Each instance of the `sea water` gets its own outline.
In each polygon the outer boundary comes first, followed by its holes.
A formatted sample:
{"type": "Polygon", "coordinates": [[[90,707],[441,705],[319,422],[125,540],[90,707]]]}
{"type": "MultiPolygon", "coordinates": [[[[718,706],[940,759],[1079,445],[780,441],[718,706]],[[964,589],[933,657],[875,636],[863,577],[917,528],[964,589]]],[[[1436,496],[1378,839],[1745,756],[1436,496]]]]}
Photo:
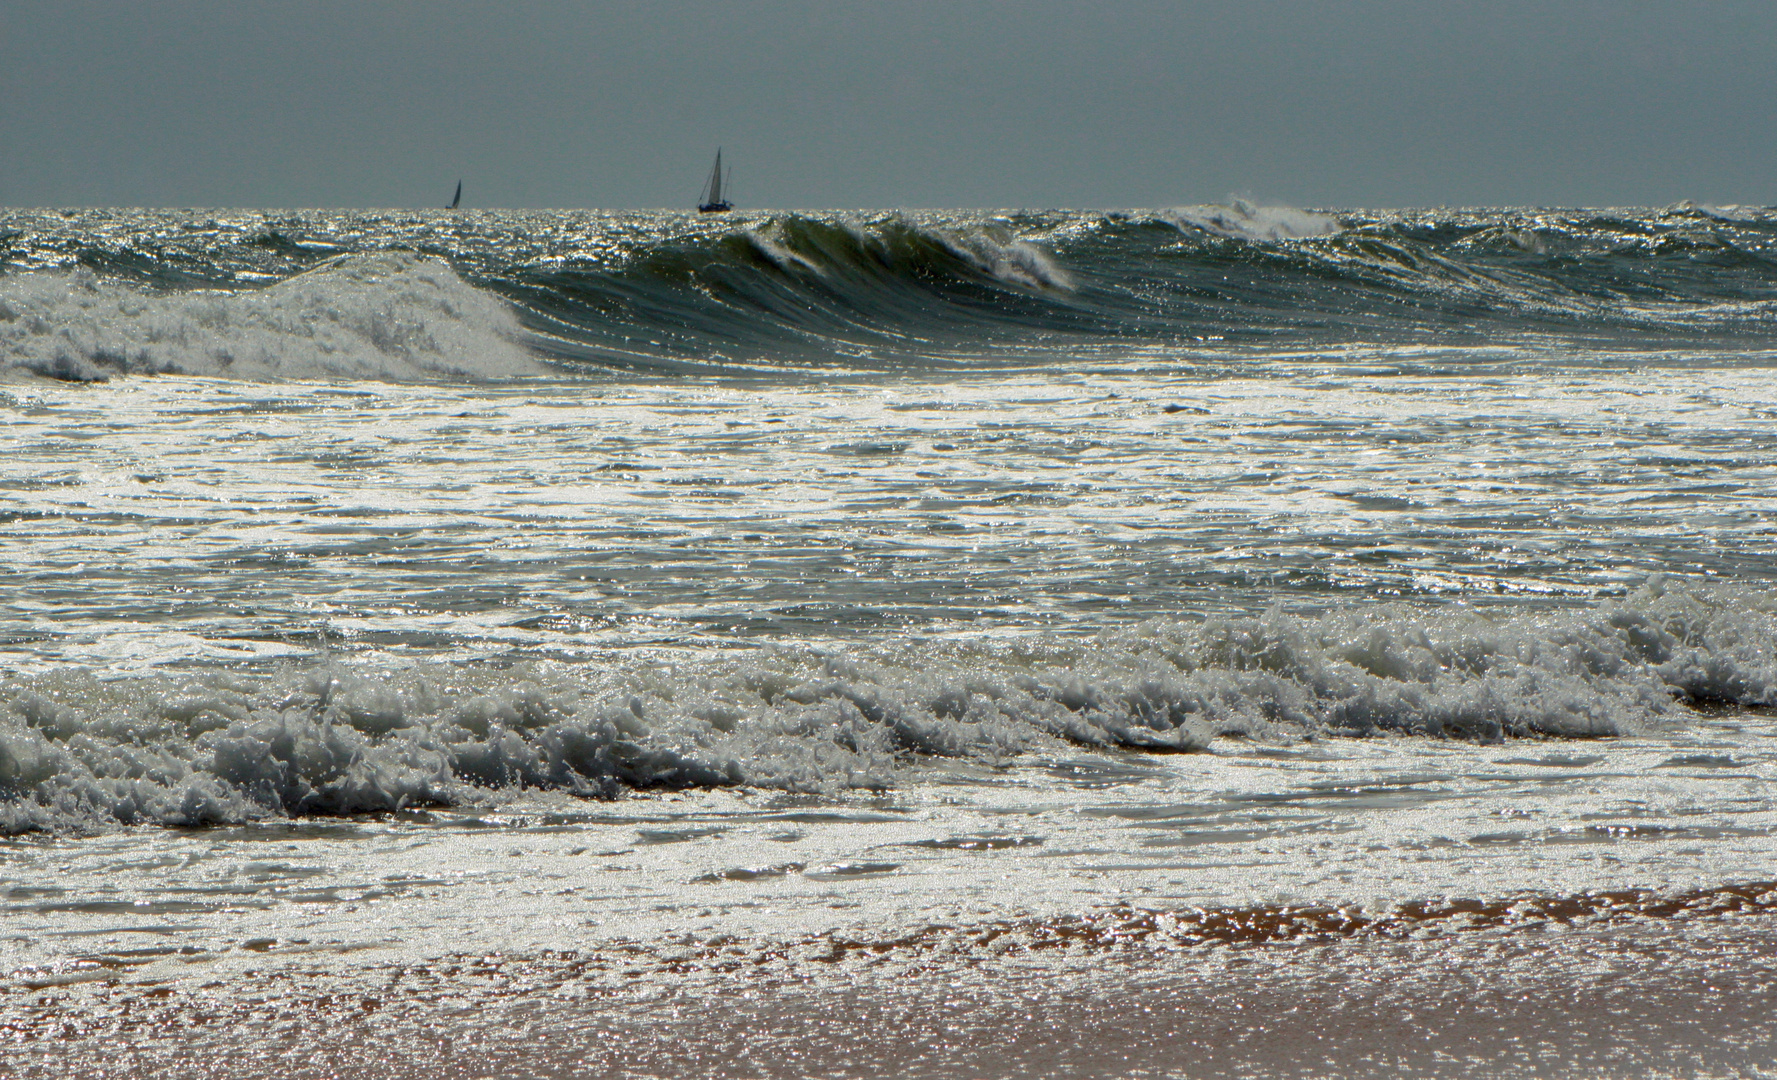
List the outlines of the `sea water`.
{"type": "Polygon", "coordinates": [[[1144,212],[780,213],[21,211],[0,212],[0,560],[0,1014],[6,1055],[25,1072],[539,1075],[1319,1075],[1378,1071],[1756,1075],[1769,1068],[1777,871],[1777,390],[1773,389],[1777,213],[1755,210],[1311,212],[1237,205],[1144,212]]]}

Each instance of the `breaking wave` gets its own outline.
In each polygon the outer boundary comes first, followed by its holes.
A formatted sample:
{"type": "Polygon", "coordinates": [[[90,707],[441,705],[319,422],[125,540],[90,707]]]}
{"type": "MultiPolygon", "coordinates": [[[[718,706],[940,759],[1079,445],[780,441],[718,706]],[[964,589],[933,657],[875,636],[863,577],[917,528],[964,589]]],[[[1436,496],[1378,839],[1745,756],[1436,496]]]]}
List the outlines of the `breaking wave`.
{"type": "Polygon", "coordinates": [[[1337,217],[1286,207],[1260,207],[1244,200],[1234,200],[1231,205],[1208,205],[1176,208],[1161,215],[1186,231],[1198,231],[1220,237],[1258,242],[1273,242],[1330,236],[1344,230],[1337,217]]]}
{"type": "Polygon", "coordinates": [[[869,652],[765,651],[735,658],[577,665],[540,663],[505,668],[423,665],[392,672],[329,662],[256,674],[236,671],[105,680],[71,669],[9,680],[0,712],[0,828],[7,832],[248,821],[271,816],[386,811],[418,804],[474,803],[506,789],[543,788],[604,797],[628,788],[741,785],[826,793],[895,787],[904,771],[943,757],[997,763],[1070,745],[1172,752],[1209,749],[1220,736],[1283,740],[1381,732],[1487,740],[1517,736],[1612,737],[1687,718],[1694,703],[1777,706],[1777,594],[1701,591],[1656,581],[1622,601],[1583,611],[1490,616],[1471,610],[1391,608],[1146,625],[1086,641],[901,645],[869,652]]]}
{"type": "Polygon", "coordinates": [[[1580,343],[1596,351],[1719,342],[1723,334],[1767,336],[1777,313],[1777,215],[1762,209],[1345,211],[1338,214],[1236,202],[1150,211],[736,213],[731,215],[571,212],[208,214],[157,211],[7,212],[0,215],[0,365],[68,379],[160,370],[242,377],[496,378],[534,370],[538,358],[571,375],[582,365],[653,372],[1035,366],[1087,357],[1189,357],[1208,342],[1312,348],[1580,343]]]}
{"type": "Polygon", "coordinates": [[[512,308],[498,297],[469,286],[442,260],[401,253],[344,256],[262,289],[167,292],[99,276],[86,267],[0,277],[0,366],[70,381],[98,381],[122,374],[176,374],[261,380],[323,377],[401,381],[443,378],[493,379],[535,374],[543,369],[518,342],[522,334],[512,308]]]}

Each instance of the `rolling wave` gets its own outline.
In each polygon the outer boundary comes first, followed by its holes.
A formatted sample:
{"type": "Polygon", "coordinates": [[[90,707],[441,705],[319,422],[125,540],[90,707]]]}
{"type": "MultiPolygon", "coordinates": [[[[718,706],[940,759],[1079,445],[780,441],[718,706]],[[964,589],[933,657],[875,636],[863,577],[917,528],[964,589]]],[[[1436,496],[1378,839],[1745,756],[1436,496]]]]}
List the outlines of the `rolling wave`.
{"type": "Polygon", "coordinates": [[[1197,230],[1214,236],[1254,242],[1295,240],[1335,235],[1344,228],[1336,216],[1309,212],[1287,207],[1260,207],[1244,200],[1236,200],[1230,205],[1213,205],[1176,208],[1161,215],[1184,230],[1197,230]]]}
{"type": "Polygon", "coordinates": [[[534,370],[532,358],[552,360],[566,373],[582,366],[647,370],[874,370],[1072,363],[1084,358],[1185,357],[1208,348],[1464,347],[1528,341],[1632,349],[1766,336],[1777,316],[1777,214],[1752,208],[1727,210],[1314,212],[1239,203],[1148,212],[734,214],[716,220],[683,214],[570,212],[209,214],[139,211],[9,212],[0,216],[0,364],[62,379],[159,370],[245,377],[498,378],[534,370]]]}
{"type": "Polygon", "coordinates": [[[669,665],[644,662],[465,668],[432,663],[394,671],[327,662],[264,673],[225,671],[106,680],[70,667],[8,681],[0,691],[0,833],[253,820],[272,816],[387,811],[418,804],[472,804],[497,791],[536,787],[601,797],[632,788],[742,785],[827,794],[895,787],[923,762],[957,758],[990,764],[1082,746],[1193,752],[1224,736],[1281,740],[1388,732],[1492,741],[1513,736],[1580,738],[1626,734],[1694,716],[1687,704],[1777,705],[1777,595],[1749,590],[1702,590],[1656,581],[1622,601],[1564,613],[1487,616],[1468,610],[1381,609],[1148,624],[1083,641],[900,643],[857,653],[784,648],[669,665]]]}
{"type": "Polygon", "coordinates": [[[511,309],[493,296],[469,286],[443,261],[400,253],[345,256],[262,289],[156,292],[130,282],[101,278],[85,267],[69,272],[36,272],[0,278],[0,365],[68,381],[98,381],[120,374],[176,374],[260,380],[325,377],[401,381],[443,378],[495,378],[537,373],[542,369],[518,342],[521,330],[511,309]]]}

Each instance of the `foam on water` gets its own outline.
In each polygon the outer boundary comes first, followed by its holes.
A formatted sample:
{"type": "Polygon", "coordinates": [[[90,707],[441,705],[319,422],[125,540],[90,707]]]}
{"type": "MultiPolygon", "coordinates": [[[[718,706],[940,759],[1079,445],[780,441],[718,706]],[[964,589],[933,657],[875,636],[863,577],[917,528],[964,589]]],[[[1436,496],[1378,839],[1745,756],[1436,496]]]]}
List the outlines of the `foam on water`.
{"type": "Polygon", "coordinates": [[[330,663],[268,674],[214,673],[106,680],[66,669],[11,680],[0,722],[0,823],[7,832],[130,824],[236,822],[283,814],[336,814],[477,801],[497,789],[545,788],[601,797],[626,788],[744,785],[829,793],[896,786],[904,767],[943,756],[991,763],[1068,744],[1173,751],[1204,749],[1217,734],[1282,739],[1387,731],[1486,739],[1515,735],[1611,737],[1689,715],[1678,701],[1777,705],[1777,594],[1678,588],[1657,580],[1624,601],[1581,612],[1487,617],[1474,611],[1397,608],[1146,625],[1084,641],[899,645],[871,651],[762,650],[742,657],[459,668],[433,664],[392,671],[330,663]]]}
{"type": "Polygon", "coordinates": [[[343,257],[261,290],[164,293],[101,277],[84,268],[0,277],[0,366],[65,380],[97,381],[121,374],[186,374],[258,380],[336,377],[397,380],[509,378],[542,371],[521,345],[517,318],[504,300],[466,284],[444,261],[395,252],[343,257]]]}
{"type": "MultiPolygon", "coordinates": [[[[1770,867],[1777,864],[1777,608],[1768,562],[1777,513],[1769,343],[1777,215],[1677,209],[1342,212],[1337,223],[1241,206],[1211,212],[593,213],[0,211],[0,991],[39,1041],[44,1076],[142,1063],[118,1052],[160,1037],[170,1072],[229,1058],[250,1041],[311,1048],[316,1016],[368,1033],[364,1061],[432,1059],[462,1068],[475,1034],[531,1022],[540,997],[489,1023],[463,972],[505,994],[527,961],[552,956],[573,982],[550,985],[562,1031],[581,1031],[623,989],[681,1008],[690,982],[734,1001],[738,971],[761,992],[830,970],[843,993],[876,971],[921,1017],[975,971],[982,985],[1039,987],[977,1033],[1102,998],[1108,958],[1227,958],[1226,987],[1196,982],[1189,966],[1128,997],[1127,1016],[1262,992],[1276,999],[1248,1034],[1272,1047],[1302,1014],[1351,1016],[1381,1033],[1348,1060],[1395,1060],[1405,1032],[1454,1031],[1450,987],[1510,987],[1523,1011],[1463,1021],[1525,1063],[1657,1058],[1548,1056],[1573,1030],[1616,1054],[1624,1029],[1717,1043],[1769,954],[1770,867]],[[1721,937],[1615,938],[1634,922],[1746,913],[1745,951],[1724,957],[1721,937]],[[1645,975],[1696,962],[1698,1012],[1653,1033],[1645,975]],[[1250,965],[1347,958],[1305,1013],[1301,988],[1250,965]],[[1604,1002],[1539,1048],[1522,1038],[1554,1001],[1604,1002]],[[69,379],[174,369],[206,375],[53,386],[31,372],[69,379]],[[477,384],[528,364],[526,346],[561,361],[546,378],[477,384]],[[1351,986],[1413,986],[1351,1010],[1351,986]],[[1458,971],[1451,950],[1519,942],[1458,971]],[[404,1043],[373,1020],[417,1017],[404,1043]]],[[[514,1056],[488,1074],[584,1070],[604,1047],[637,1071],[633,1041],[503,1039],[514,1056]]],[[[616,1026],[665,1032],[662,1057],[707,1072],[733,1060],[727,1029],[691,1043],[640,1013],[616,1026]]],[[[1137,1030],[1161,1049],[1145,1061],[1179,1069],[1176,1014],[1137,1030]]],[[[1131,1069],[1131,1028],[1100,1023],[1109,1068],[1131,1069]]],[[[857,1030],[890,1031],[876,1010],[828,1044],[856,1072],[857,1030]]],[[[1279,1072],[1327,1073],[1324,1030],[1279,1072]]],[[[1474,1072],[1462,1042],[1417,1043],[1474,1072]]],[[[1226,1045],[1226,1008],[1192,1045],[1226,1045]]]]}
{"type": "Polygon", "coordinates": [[[1150,211],[619,213],[575,211],[394,212],[0,211],[0,367],[82,379],[124,371],[173,371],[252,378],[329,375],[402,379],[499,377],[528,367],[512,319],[524,324],[523,344],[556,360],[659,372],[851,369],[862,371],[1070,363],[1087,354],[1113,359],[1186,341],[1256,341],[1310,348],[1365,343],[1580,341],[1644,347],[1735,332],[1766,335],[1777,219],[1764,210],[1455,210],[1322,213],[1239,201],[1150,211]],[[318,313],[297,280],[316,275],[335,286],[318,313]],[[396,260],[396,271],[370,273],[365,258],[396,260]]]}
{"type": "Polygon", "coordinates": [[[1178,207],[1164,213],[1164,217],[1183,230],[1205,232],[1226,238],[1258,242],[1273,242],[1329,236],[1341,232],[1343,227],[1335,217],[1283,206],[1259,206],[1238,198],[1229,205],[1206,205],[1178,207]]]}
{"type": "Polygon", "coordinates": [[[1032,243],[1011,237],[1004,229],[973,228],[965,229],[934,230],[932,235],[947,250],[958,258],[1003,283],[1025,288],[1071,291],[1075,286],[1071,278],[1043,249],[1032,243]]]}
{"type": "Polygon", "coordinates": [[[922,223],[898,214],[872,221],[843,221],[838,229],[797,218],[773,218],[748,229],[743,235],[751,248],[777,269],[787,272],[855,273],[862,269],[877,272],[900,263],[912,263],[934,276],[947,268],[933,258],[941,253],[959,269],[1014,288],[1069,291],[1075,287],[1070,276],[1051,255],[1036,244],[1016,236],[1008,226],[995,222],[922,223]]]}

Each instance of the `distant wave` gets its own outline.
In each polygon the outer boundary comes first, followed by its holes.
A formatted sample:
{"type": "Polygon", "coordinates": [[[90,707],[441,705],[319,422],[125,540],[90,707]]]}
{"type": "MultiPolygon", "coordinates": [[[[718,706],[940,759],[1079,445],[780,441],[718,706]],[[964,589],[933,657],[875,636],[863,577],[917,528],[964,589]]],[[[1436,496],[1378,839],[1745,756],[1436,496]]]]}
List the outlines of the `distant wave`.
{"type": "Polygon", "coordinates": [[[499,269],[488,281],[515,301],[543,353],[556,359],[651,370],[712,369],[888,368],[964,364],[1020,350],[1030,334],[1100,322],[1050,247],[1019,235],[1010,222],[967,220],[918,221],[897,214],[866,218],[777,215],[736,222],[724,230],[669,231],[655,242],[621,251],[554,255],[499,269]]]}
{"type": "Polygon", "coordinates": [[[1730,238],[1717,218],[1696,210],[1666,211],[1651,220],[1607,215],[1431,214],[1376,221],[1236,202],[1146,213],[852,218],[776,215],[632,249],[621,258],[560,255],[502,270],[492,280],[544,335],[542,350],[559,358],[649,369],[1041,365],[1054,356],[1103,355],[1210,341],[1297,345],[1481,343],[1575,335],[1617,347],[1724,332],[1764,332],[1776,315],[1777,265],[1765,253],[1777,243],[1771,221],[1750,214],[1730,238]]]}
{"type": "Polygon", "coordinates": [[[841,221],[828,223],[800,216],[771,218],[739,234],[763,256],[785,272],[903,274],[966,278],[973,276],[1017,288],[1071,290],[1073,282],[1040,246],[1018,238],[1007,225],[993,222],[973,222],[923,226],[899,215],[870,222],[841,221]]]}
{"type": "Polygon", "coordinates": [[[1239,346],[1306,348],[1582,343],[1608,351],[1712,342],[1722,335],[1768,336],[1777,319],[1777,214],[1755,208],[1569,211],[1469,210],[1322,213],[1235,203],[1133,211],[680,214],[563,212],[220,214],[148,211],[0,212],[0,367],[83,380],[119,373],[174,372],[246,378],[497,378],[540,370],[537,360],[558,361],[558,375],[586,365],[664,374],[682,371],[784,372],[1041,366],[1088,357],[1186,357],[1210,341],[1239,346]]]}
{"type": "Polygon", "coordinates": [[[444,261],[399,253],[344,256],[260,290],[156,291],[131,282],[103,279],[87,268],[0,276],[0,365],[64,380],[94,381],[124,374],[178,374],[252,379],[329,377],[358,379],[501,378],[542,371],[519,343],[522,333],[511,307],[498,297],[468,285],[444,261]]]}
{"type": "Polygon", "coordinates": [[[899,646],[847,654],[784,649],[661,669],[546,664],[472,668],[436,664],[391,672],[324,663],[259,675],[236,671],[103,680],[75,668],[10,679],[0,692],[0,832],[241,821],[286,814],[350,814],[420,804],[474,802],[502,789],[549,788],[598,797],[628,788],[742,785],[829,793],[891,787],[920,762],[949,756],[994,762],[1081,745],[1189,752],[1228,734],[1270,740],[1379,732],[1492,740],[1513,736],[1591,737],[1627,734],[1692,715],[1685,702],[1777,706],[1777,595],[1745,590],[1706,591],[1656,581],[1623,601],[1566,613],[1484,615],[1470,610],[1392,608],[1151,624],[1086,640],[899,646]]]}
{"type": "Polygon", "coordinates": [[[1186,230],[1196,230],[1222,237],[1262,242],[1271,242],[1329,236],[1342,231],[1343,227],[1336,217],[1285,207],[1260,207],[1244,200],[1235,200],[1229,205],[1207,205],[1175,208],[1161,215],[1186,230]]]}

